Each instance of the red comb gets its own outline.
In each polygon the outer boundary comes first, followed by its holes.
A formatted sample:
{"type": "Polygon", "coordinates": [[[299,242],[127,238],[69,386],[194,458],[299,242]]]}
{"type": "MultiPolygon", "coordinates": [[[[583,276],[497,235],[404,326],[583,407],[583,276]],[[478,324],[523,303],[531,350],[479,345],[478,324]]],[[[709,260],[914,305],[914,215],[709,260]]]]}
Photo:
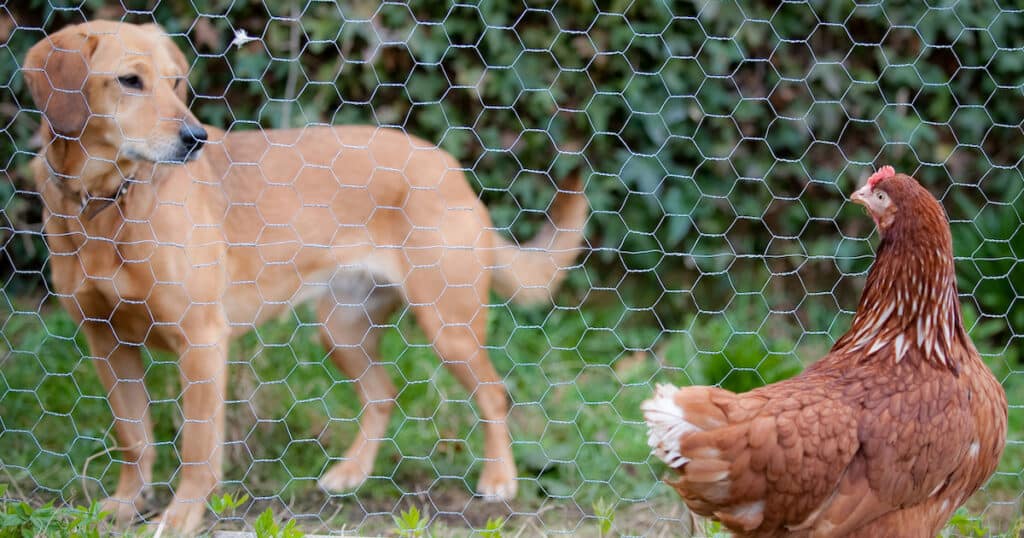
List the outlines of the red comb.
{"type": "Polygon", "coordinates": [[[896,173],[893,167],[887,165],[878,170],[867,179],[868,186],[873,188],[880,181],[893,177],[896,173]]]}

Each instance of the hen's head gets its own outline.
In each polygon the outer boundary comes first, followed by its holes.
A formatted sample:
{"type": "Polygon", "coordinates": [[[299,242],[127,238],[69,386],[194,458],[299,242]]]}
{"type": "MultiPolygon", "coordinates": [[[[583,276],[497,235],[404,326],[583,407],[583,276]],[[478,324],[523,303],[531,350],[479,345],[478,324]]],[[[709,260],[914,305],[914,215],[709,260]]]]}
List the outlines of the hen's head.
{"type": "Polygon", "coordinates": [[[943,229],[948,235],[948,225],[944,210],[931,193],[910,176],[896,173],[892,166],[885,166],[869,177],[865,184],[851,195],[851,201],[863,205],[874,220],[882,237],[904,236],[905,238],[924,239],[929,235],[942,234],[943,229]]]}

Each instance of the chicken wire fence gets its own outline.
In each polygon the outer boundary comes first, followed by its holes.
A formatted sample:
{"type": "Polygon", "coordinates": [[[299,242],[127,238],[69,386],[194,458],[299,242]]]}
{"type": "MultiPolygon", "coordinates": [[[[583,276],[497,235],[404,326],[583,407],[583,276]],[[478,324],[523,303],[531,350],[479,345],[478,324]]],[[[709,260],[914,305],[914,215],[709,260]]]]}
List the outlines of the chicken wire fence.
{"type": "MultiPolygon", "coordinates": [[[[307,305],[247,332],[230,349],[223,491],[249,497],[238,509],[206,513],[206,528],[243,529],[266,508],[312,532],[391,533],[400,511],[421,507],[437,535],[467,534],[503,517],[505,534],[601,534],[674,535],[689,524],[681,503],[659,479],[665,468],[650,457],[638,407],[657,381],[721,385],[740,391],[790,376],[823,355],[849,325],[876,242],[872,221],[845,200],[856,184],[882,163],[914,175],[939,197],[950,216],[968,328],[1010,399],[1010,440],[998,474],[966,506],[992,530],[1007,531],[1020,513],[1024,452],[1018,431],[1024,397],[1020,349],[1024,326],[1024,179],[1021,175],[1024,15],[1017,7],[994,1],[878,3],[826,2],[495,2],[127,2],[32,0],[0,3],[3,175],[3,323],[0,342],[0,463],[10,499],[81,504],[113,493],[120,459],[109,406],[80,326],[58,305],[43,231],[46,221],[28,162],[39,148],[40,115],[19,72],[29,47],[66,25],[100,18],[162,25],[188,58],[189,109],[204,123],[234,132],[328,124],[369,124],[414,134],[453,154],[502,235],[528,241],[549,221],[544,214],[565,177],[581,175],[589,203],[584,252],[548,306],[519,307],[497,293],[489,296],[486,348],[508,391],[519,495],[493,504],[473,496],[484,461],[481,410],[441,364],[407,306],[386,321],[378,359],[396,385],[395,407],[369,480],[350,492],[325,492],[316,480],[344,454],[366,412],[350,380],[336,371],[318,338],[319,318],[307,305]]],[[[181,376],[177,358],[162,351],[143,351],[158,458],[144,513],[166,506],[180,477],[181,376]]]]}

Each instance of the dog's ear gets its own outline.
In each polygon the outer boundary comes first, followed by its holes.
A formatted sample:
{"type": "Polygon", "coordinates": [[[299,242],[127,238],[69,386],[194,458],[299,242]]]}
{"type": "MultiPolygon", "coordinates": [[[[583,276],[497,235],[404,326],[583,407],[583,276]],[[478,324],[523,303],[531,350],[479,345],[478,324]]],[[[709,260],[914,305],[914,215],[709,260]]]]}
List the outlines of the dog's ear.
{"type": "Polygon", "coordinates": [[[146,30],[158,34],[171,59],[179,69],[185,79],[180,83],[176,85],[175,92],[183,102],[186,102],[188,97],[188,76],[190,66],[185,56],[181,50],[166,32],[163,27],[155,23],[150,23],[141,26],[146,30]]]}
{"type": "Polygon", "coordinates": [[[22,69],[26,83],[35,103],[54,132],[64,136],[75,137],[80,136],[90,115],[86,84],[89,75],[90,61],[98,42],[97,38],[69,28],[48,36],[30,49],[22,69]]]}

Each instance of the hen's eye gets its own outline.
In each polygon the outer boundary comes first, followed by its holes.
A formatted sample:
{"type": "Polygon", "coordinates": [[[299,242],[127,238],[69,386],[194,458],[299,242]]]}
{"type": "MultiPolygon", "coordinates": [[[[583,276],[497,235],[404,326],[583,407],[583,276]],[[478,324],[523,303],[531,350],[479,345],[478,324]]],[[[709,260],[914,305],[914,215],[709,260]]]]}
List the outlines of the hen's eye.
{"type": "Polygon", "coordinates": [[[883,192],[879,192],[876,194],[876,198],[880,201],[882,201],[885,199],[885,195],[883,192]]]}
{"type": "Polygon", "coordinates": [[[143,84],[141,78],[137,75],[133,74],[129,74],[118,77],[118,81],[121,85],[123,87],[135,90],[139,90],[143,89],[143,84]]]}

